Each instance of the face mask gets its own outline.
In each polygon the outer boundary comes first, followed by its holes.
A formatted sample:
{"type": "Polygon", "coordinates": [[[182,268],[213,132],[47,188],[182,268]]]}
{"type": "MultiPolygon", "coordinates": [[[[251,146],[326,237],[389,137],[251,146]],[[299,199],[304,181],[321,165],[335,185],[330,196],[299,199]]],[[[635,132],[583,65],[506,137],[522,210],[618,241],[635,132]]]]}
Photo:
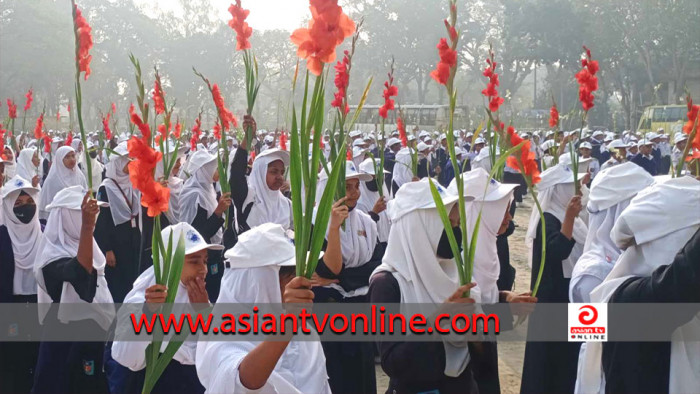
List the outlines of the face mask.
{"type": "Polygon", "coordinates": [[[97,156],[97,152],[95,151],[91,151],[89,154],[89,156],[93,159],[95,159],[97,156]]]}
{"type": "Polygon", "coordinates": [[[372,192],[376,192],[378,191],[378,187],[376,181],[374,180],[370,181],[366,181],[365,184],[368,190],[372,192]]]}
{"type": "Polygon", "coordinates": [[[13,211],[18,220],[24,224],[28,224],[34,218],[36,211],[36,205],[31,204],[27,204],[19,207],[14,207],[13,211]]]}
{"type": "MultiPolygon", "coordinates": [[[[438,246],[437,251],[437,257],[444,259],[450,259],[454,258],[454,255],[450,245],[446,230],[443,230],[438,246]]],[[[458,245],[461,245],[461,240],[462,236],[460,226],[452,228],[458,245]]]]}

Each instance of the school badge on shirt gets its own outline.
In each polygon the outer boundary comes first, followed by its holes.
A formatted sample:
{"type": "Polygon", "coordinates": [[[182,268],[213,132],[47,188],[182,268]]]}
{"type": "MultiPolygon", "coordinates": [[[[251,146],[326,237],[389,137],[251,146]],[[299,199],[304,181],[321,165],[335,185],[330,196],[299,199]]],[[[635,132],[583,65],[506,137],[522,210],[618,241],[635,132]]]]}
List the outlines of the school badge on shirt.
{"type": "Polygon", "coordinates": [[[83,360],[83,370],[85,374],[86,375],[90,376],[94,375],[94,360],[83,360]]]}

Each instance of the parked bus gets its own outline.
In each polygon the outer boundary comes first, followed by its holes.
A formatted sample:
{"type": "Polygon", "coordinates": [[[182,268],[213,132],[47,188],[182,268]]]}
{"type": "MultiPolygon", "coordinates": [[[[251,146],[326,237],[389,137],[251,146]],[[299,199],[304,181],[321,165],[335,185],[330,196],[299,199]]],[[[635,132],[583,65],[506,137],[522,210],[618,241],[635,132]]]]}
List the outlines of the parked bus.
{"type": "MultiPolygon", "coordinates": [[[[404,117],[404,122],[409,132],[414,129],[432,131],[443,131],[448,127],[449,121],[449,105],[402,105],[401,107],[404,117]]],[[[368,132],[380,129],[379,105],[364,105],[355,125],[353,129],[368,132]]],[[[459,106],[455,108],[454,123],[454,129],[460,129],[468,127],[468,114],[466,106],[459,106]]],[[[398,115],[398,111],[390,111],[385,123],[385,131],[389,132],[396,129],[396,118],[398,115]]],[[[357,106],[350,106],[350,115],[353,114],[357,106]]]]}
{"type": "Polygon", "coordinates": [[[646,108],[641,116],[637,130],[639,132],[646,133],[652,131],[656,132],[659,128],[663,128],[667,134],[671,135],[682,130],[682,126],[687,117],[687,105],[666,105],[664,106],[651,106],[646,108]]]}

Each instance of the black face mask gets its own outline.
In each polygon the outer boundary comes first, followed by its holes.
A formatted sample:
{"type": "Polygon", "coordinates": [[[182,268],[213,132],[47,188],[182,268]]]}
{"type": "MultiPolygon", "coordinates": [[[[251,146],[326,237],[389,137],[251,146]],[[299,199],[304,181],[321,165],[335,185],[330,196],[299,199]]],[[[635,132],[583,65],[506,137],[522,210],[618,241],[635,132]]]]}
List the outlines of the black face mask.
{"type": "Polygon", "coordinates": [[[366,181],[365,184],[368,190],[372,192],[376,192],[378,191],[378,187],[376,181],[374,180],[370,181],[366,181]]]}
{"type": "Polygon", "coordinates": [[[36,211],[36,205],[32,204],[28,204],[18,207],[14,207],[13,211],[15,215],[22,223],[27,224],[34,218],[36,211]]]}
{"type": "MultiPolygon", "coordinates": [[[[446,230],[443,230],[438,246],[437,251],[437,257],[444,259],[450,259],[454,258],[454,255],[450,245],[446,230]]],[[[461,245],[462,238],[461,229],[458,225],[457,227],[453,227],[453,231],[458,245],[461,245]]]]}
{"type": "Polygon", "coordinates": [[[90,153],[89,151],[89,156],[93,159],[95,159],[97,156],[97,152],[95,151],[91,151],[90,153]]]}

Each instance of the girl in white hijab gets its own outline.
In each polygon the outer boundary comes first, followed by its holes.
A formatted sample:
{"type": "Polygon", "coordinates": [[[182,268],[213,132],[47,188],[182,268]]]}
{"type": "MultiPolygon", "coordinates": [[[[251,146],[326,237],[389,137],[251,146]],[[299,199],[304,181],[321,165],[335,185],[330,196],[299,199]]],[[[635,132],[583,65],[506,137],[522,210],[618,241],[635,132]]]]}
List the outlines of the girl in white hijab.
{"type": "MultiPolygon", "coordinates": [[[[474,283],[460,286],[456,267],[444,228],[430,190],[429,177],[417,182],[409,182],[399,190],[389,205],[389,213],[392,223],[388,246],[382,263],[371,276],[369,294],[371,303],[389,303],[416,304],[426,316],[435,312],[435,306],[457,303],[464,305],[481,301],[479,290],[474,283]],[[471,298],[462,297],[469,290],[471,298]]],[[[467,342],[445,337],[444,342],[380,342],[379,347],[383,369],[390,377],[389,392],[477,392],[470,365],[470,353],[467,342]]],[[[446,209],[450,212],[450,220],[453,227],[459,226],[459,216],[455,204],[458,198],[436,183],[446,209]]]]}
{"type": "MultiPolygon", "coordinates": [[[[162,229],[161,235],[167,249],[171,233],[173,242],[177,243],[182,235],[185,242],[185,259],[174,303],[178,309],[177,313],[196,313],[195,308],[201,309],[209,306],[209,301],[205,286],[205,278],[207,271],[207,250],[222,250],[223,246],[206,243],[201,235],[188,223],[179,223],[162,229]]],[[[153,392],[173,393],[177,392],[196,393],[203,393],[204,389],[198,379],[195,364],[197,342],[191,339],[185,341],[178,350],[153,388],[153,392]]],[[[146,363],[145,351],[150,342],[120,341],[119,331],[111,349],[111,357],[117,362],[133,371],[141,371],[135,381],[126,382],[123,375],[114,380],[110,377],[112,384],[120,387],[119,392],[139,392],[142,388],[146,363]]],[[[129,293],[124,300],[125,304],[145,304],[152,311],[157,311],[159,306],[164,303],[168,292],[166,286],[156,284],[154,271],[152,265],[138,277],[129,293]]],[[[124,327],[130,326],[129,314],[136,312],[131,308],[125,308],[123,314],[120,310],[119,321],[124,323],[124,327]]],[[[168,341],[164,340],[161,347],[161,353],[167,348],[168,341]]]]}
{"type": "MultiPolygon", "coordinates": [[[[16,176],[6,183],[0,192],[4,222],[0,227],[0,303],[37,303],[37,285],[33,270],[37,252],[42,236],[41,226],[39,222],[36,207],[39,191],[26,180],[16,176]]],[[[0,380],[5,392],[30,392],[33,380],[33,370],[36,365],[39,347],[37,342],[0,342],[0,380]]],[[[22,332],[26,329],[21,323],[16,330],[22,332]]],[[[38,318],[33,322],[38,325],[38,318]]]]}
{"type": "MultiPolygon", "coordinates": [[[[614,267],[603,283],[591,293],[591,302],[699,303],[698,278],[700,274],[700,211],[697,206],[700,199],[700,181],[690,177],[681,177],[660,182],[640,192],[619,217],[611,232],[611,238],[623,251],[614,267]]],[[[683,321],[678,315],[675,321],[679,326],[672,334],[672,342],[654,342],[640,343],[632,342],[588,343],[581,373],[581,392],[660,392],[683,393],[696,392],[700,384],[700,343],[692,339],[700,330],[700,314],[683,321]],[[605,382],[601,380],[601,369],[605,365],[605,382]]]]}
{"type": "Polygon", "coordinates": [[[40,182],[40,166],[39,168],[40,161],[37,148],[33,147],[29,147],[21,150],[18,158],[16,175],[30,182],[33,187],[40,188],[39,184],[40,182]]]}
{"type": "Polygon", "coordinates": [[[126,143],[122,143],[115,148],[115,153],[106,167],[106,176],[99,188],[97,199],[110,205],[102,207],[96,225],[94,236],[106,258],[107,267],[105,272],[110,291],[115,301],[121,303],[139,273],[139,266],[141,242],[141,232],[139,226],[139,216],[141,212],[141,193],[133,187],[129,178],[128,169],[129,159],[126,143]]]}
{"type": "Polygon", "coordinates": [[[47,206],[52,203],[54,197],[59,191],[72,186],[79,186],[83,189],[87,189],[87,184],[85,178],[82,173],[77,167],[77,161],[75,152],[72,147],[62,146],[56,150],[51,167],[45,180],[40,194],[39,205],[39,218],[46,220],[49,215],[47,206]]]}
{"type": "MultiPolygon", "coordinates": [[[[570,301],[576,303],[591,303],[590,295],[592,290],[603,282],[616,263],[621,252],[610,237],[610,233],[617,220],[635,195],[655,182],[653,177],[641,167],[630,162],[611,167],[600,173],[593,181],[587,206],[589,213],[589,232],[585,243],[583,255],[579,259],[574,268],[570,284],[570,301]]],[[[583,362],[588,344],[583,343],[579,355],[579,369],[577,375],[576,392],[581,392],[583,362]]],[[[604,389],[599,391],[604,394],[604,389]]]]}
{"type": "Polygon", "coordinates": [[[261,153],[255,158],[250,175],[246,181],[244,177],[245,166],[241,165],[247,154],[247,150],[238,148],[232,166],[231,177],[232,195],[239,213],[238,220],[239,227],[244,231],[264,223],[276,223],[281,225],[286,229],[293,229],[293,220],[290,200],[285,197],[279,189],[285,184],[285,171],[289,164],[289,153],[277,148],[270,148],[261,153]]]}
{"type": "MultiPolygon", "coordinates": [[[[230,207],[231,199],[228,193],[221,196],[217,199],[217,194],[214,188],[214,182],[218,182],[217,159],[204,150],[199,150],[190,157],[188,168],[190,176],[185,182],[179,198],[180,210],[179,220],[190,224],[203,236],[206,242],[221,245],[223,237],[224,212],[230,207]]],[[[220,283],[223,272],[223,264],[220,251],[209,251],[207,283],[207,290],[212,301],[218,296],[220,283]]]]}
{"type": "MultiPolygon", "coordinates": [[[[92,332],[104,333],[105,337],[115,315],[112,298],[109,292],[104,274],[106,260],[93,237],[94,225],[99,209],[97,201],[89,197],[79,185],[60,190],[47,208],[50,213],[45,232],[38,250],[34,270],[38,286],[39,318],[44,325],[49,318],[53,324],[75,325],[92,332]],[[80,308],[70,307],[71,304],[81,304],[80,308]]],[[[107,386],[102,367],[104,342],[45,342],[41,344],[32,392],[107,392],[107,386]]]]}
{"type": "MultiPolygon", "coordinates": [[[[582,253],[588,230],[584,222],[578,216],[582,209],[581,196],[575,195],[575,183],[584,178],[584,174],[579,174],[579,180],[574,179],[573,173],[568,166],[560,164],[549,168],[541,174],[541,180],[537,187],[538,197],[544,213],[544,223],[546,227],[546,253],[541,281],[536,295],[539,302],[558,303],[569,303],[569,284],[574,265],[582,253]]],[[[527,342],[526,347],[521,387],[523,392],[573,392],[576,380],[576,368],[580,344],[573,342],[527,342]]],[[[533,209],[526,237],[526,242],[530,250],[532,269],[530,288],[534,288],[539,273],[542,250],[542,241],[540,217],[537,209],[533,209]]],[[[535,310],[528,321],[528,331],[540,330],[551,326],[551,320],[539,310],[535,310]]]]}
{"type": "MultiPolygon", "coordinates": [[[[323,350],[318,340],[295,341],[291,335],[280,341],[231,342],[199,342],[197,348],[196,366],[201,384],[212,393],[330,393],[323,350]]],[[[226,253],[227,267],[222,283],[222,289],[213,312],[217,314],[230,309],[231,304],[247,304],[312,303],[311,281],[302,277],[294,277],[295,251],[282,226],[270,222],[256,227],[241,235],[236,245],[226,253]]]]}
{"type": "Polygon", "coordinates": [[[5,162],[5,168],[4,172],[5,180],[10,179],[16,175],[17,166],[15,160],[15,152],[9,145],[5,147],[3,154],[5,162]]]}
{"type": "MultiPolygon", "coordinates": [[[[382,183],[383,189],[383,199],[380,203],[380,197],[377,188],[376,178],[369,181],[360,182],[360,197],[357,203],[357,208],[371,216],[375,215],[379,216],[377,221],[378,241],[385,244],[388,240],[391,222],[386,211],[386,203],[391,198],[385,182],[382,183]]],[[[360,171],[376,177],[376,167],[375,163],[378,163],[379,159],[368,158],[359,165],[360,171]]]]}

